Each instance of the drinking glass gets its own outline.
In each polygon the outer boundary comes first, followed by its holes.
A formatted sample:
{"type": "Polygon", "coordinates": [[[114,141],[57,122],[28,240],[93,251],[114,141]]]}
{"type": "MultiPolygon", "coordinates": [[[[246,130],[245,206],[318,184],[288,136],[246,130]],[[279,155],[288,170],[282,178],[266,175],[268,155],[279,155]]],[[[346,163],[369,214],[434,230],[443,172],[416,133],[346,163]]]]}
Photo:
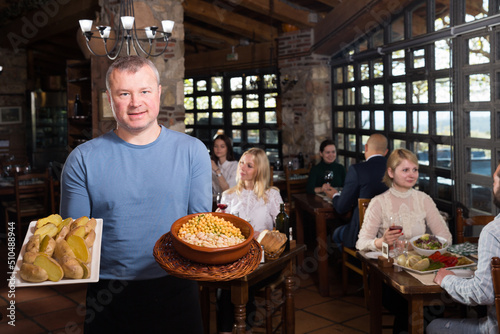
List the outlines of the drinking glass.
{"type": "Polygon", "coordinates": [[[396,258],[401,255],[404,255],[407,260],[408,256],[408,247],[409,241],[405,238],[402,235],[401,237],[397,239],[394,243],[394,247],[395,257],[396,258]]]}
{"type": "Polygon", "coordinates": [[[280,171],[281,169],[281,162],[280,160],[276,160],[275,165],[276,171],[280,171]]]}
{"type": "MultiPolygon", "coordinates": [[[[389,216],[389,230],[399,230],[399,233],[401,233],[403,229],[403,228],[400,221],[399,215],[391,215],[393,216],[389,216]]],[[[393,250],[395,250],[396,242],[396,241],[389,247],[393,250]]]]}
{"type": "Polygon", "coordinates": [[[330,184],[331,186],[332,184],[332,182],[334,178],[334,174],[333,171],[325,171],[325,175],[324,176],[325,182],[330,184]]]}
{"type": "Polygon", "coordinates": [[[216,200],[217,208],[220,209],[220,212],[224,212],[228,205],[226,204],[221,203],[222,193],[218,192],[217,192],[216,196],[216,200]]]}

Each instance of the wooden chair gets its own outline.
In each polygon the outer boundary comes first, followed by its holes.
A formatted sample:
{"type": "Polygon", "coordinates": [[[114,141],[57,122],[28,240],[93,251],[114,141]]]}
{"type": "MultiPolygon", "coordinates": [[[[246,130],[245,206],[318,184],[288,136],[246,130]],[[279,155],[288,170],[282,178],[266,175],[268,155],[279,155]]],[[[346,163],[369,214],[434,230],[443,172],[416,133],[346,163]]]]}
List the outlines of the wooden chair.
{"type": "MultiPolygon", "coordinates": [[[[359,267],[349,262],[349,257],[356,259],[356,249],[344,246],[342,248],[342,285],[344,294],[347,293],[348,287],[348,271],[349,269],[362,276],[363,279],[364,291],[365,306],[368,307],[368,283],[366,266],[364,262],[361,267],[359,267]]],[[[358,201],[359,214],[359,218],[360,230],[364,219],[364,215],[369,203],[371,199],[359,198],[358,201]]]]}
{"type": "MultiPolygon", "coordinates": [[[[495,298],[495,303],[496,309],[497,319],[500,319],[500,258],[498,257],[493,257],[491,260],[491,271],[494,290],[495,298]]],[[[500,327],[499,329],[499,334],[500,334],[500,327]]]]}
{"type": "Polygon", "coordinates": [[[291,170],[285,167],[286,188],[287,192],[287,198],[290,205],[290,209],[291,213],[289,214],[294,214],[295,210],[295,206],[292,200],[292,195],[299,193],[305,193],[308,179],[309,171],[310,173],[310,168],[303,168],[295,170],[291,170]]]}
{"type": "Polygon", "coordinates": [[[2,203],[5,213],[6,230],[9,231],[9,222],[12,222],[11,217],[15,217],[15,224],[16,228],[15,232],[20,246],[24,238],[23,225],[29,225],[30,220],[25,218],[37,219],[47,216],[49,208],[48,203],[48,171],[41,173],[32,173],[22,174],[16,173],[14,176],[15,200],[2,203]]]}
{"type": "Polygon", "coordinates": [[[463,208],[457,208],[456,215],[456,243],[458,244],[463,243],[467,241],[473,243],[478,243],[478,237],[470,236],[464,236],[464,231],[466,226],[486,225],[494,220],[495,216],[491,215],[479,215],[467,218],[467,220],[463,215],[463,208]]]}

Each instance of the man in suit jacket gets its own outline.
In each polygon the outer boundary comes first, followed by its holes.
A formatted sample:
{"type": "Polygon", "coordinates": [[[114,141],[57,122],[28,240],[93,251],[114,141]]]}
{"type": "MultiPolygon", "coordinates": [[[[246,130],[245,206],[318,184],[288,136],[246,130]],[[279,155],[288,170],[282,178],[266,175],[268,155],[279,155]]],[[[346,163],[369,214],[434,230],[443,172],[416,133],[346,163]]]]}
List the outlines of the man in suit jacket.
{"type": "Polygon", "coordinates": [[[347,173],[343,189],[340,195],[334,187],[329,188],[325,192],[329,197],[333,197],[333,205],[338,214],[342,214],[346,213],[354,209],[351,221],[347,224],[339,227],[333,232],[333,241],[339,245],[343,244],[348,247],[355,247],[359,231],[359,217],[358,198],[372,198],[386,191],[387,187],[382,181],[386,168],[387,161],[385,157],[388,151],[388,145],[387,138],[381,134],[372,134],[365,145],[365,157],[366,161],[350,166],[347,173]]]}

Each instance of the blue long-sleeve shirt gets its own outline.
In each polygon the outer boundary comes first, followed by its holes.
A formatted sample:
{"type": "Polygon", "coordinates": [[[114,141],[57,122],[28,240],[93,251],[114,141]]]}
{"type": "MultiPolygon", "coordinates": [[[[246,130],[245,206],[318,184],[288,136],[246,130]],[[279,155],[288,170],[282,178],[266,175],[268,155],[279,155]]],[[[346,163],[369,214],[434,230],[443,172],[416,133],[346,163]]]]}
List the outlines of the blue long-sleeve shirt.
{"type": "Polygon", "coordinates": [[[211,211],[211,162],[206,148],[202,142],[195,138],[162,127],[160,135],[155,141],[147,145],[133,145],[122,140],[112,131],[77,147],[70,154],[63,169],[61,187],[61,216],[77,218],[85,216],[103,219],[103,228],[100,273],[101,279],[149,279],[165,276],[166,272],[157,264],[153,256],[153,249],[156,242],[162,235],[170,231],[171,224],[179,218],[191,213],[211,211]]]}

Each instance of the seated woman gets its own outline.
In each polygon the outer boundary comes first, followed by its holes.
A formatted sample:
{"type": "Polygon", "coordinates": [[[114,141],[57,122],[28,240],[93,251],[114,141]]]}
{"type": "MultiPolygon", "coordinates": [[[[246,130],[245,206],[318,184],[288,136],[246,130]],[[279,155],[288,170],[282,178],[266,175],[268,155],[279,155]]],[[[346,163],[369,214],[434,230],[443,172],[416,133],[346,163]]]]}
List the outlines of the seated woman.
{"type": "Polygon", "coordinates": [[[430,196],[423,192],[413,189],[418,179],[418,161],[416,155],[406,149],[395,149],[388,158],[387,167],[383,181],[390,189],[372,199],[366,211],[363,224],[358,236],[356,246],[357,250],[366,250],[379,251],[382,247],[382,242],[392,245],[403,233],[407,239],[424,234],[428,228],[432,234],[445,238],[451,244],[452,236],[444,220],[430,196]],[[389,227],[396,221],[400,221],[396,225],[402,226],[403,230],[390,230],[389,227]]]}
{"type": "Polygon", "coordinates": [[[346,175],[346,171],[344,167],[338,163],[335,162],[337,154],[335,144],[333,140],[324,140],[320,145],[320,150],[321,162],[312,167],[310,171],[306,188],[307,193],[314,194],[324,192],[324,188],[329,186],[338,187],[343,187],[346,175]],[[327,181],[325,179],[325,174],[328,170],[333,172],[333,180],[327,181]]]}
{"type": "Polygon", "coordinates": [[[236,185],[236,172],[238,163],[235,159],[230,137],[223,135],[218,135],[214,140],[212,149],[210,154],[212,166],[212,188],[214,193],[220,193],[236,185]]]}
{"type": "MultiPolygon", "coordinates": [[[[444,220],[430,196],[423,192],[413,189],[418,179],[419,174],[417,157],[411,151],[404,149],[395,149],[388,158],[387,167],[383,181],[390,189],[372,199],[365,213],[363,225],[359,233],[356,249],[363,250],[381,251],[383,241],[391,246],[402,234],[407,239],[424,234],[429,229],[432,234],[443,237],[451,244],[452,236],[444,220]],[[389,227],[393,224],[402,226],[402,230],[390,230],[389,227]]],[[[395,315],[393,333],[407,332],[408,328],[408,308],[407,301],[393,289],[384,284],[382,291],[383,306],[395,315]]],[[[426,322],[433,320],[439,312],[430,313],[431,309],[424,307],[424,318],[426,322]]]]}
{"type": "MultiPolygon", "coordinates": [[[[252,148],[243,153],[239,161],[236,176],[237,182],[236,186],[224,192],[222,196],[221,202],[229,206],[224,210],[229,213],[233,213],[238,212],[239,216],[249,222],[255,230],[254,237],[257,238],[258,234],[265,229],[272,230],[275,219],[279,212],[280,204],[283,202],[278,189],[270,186],[269,182],[270,178],[270,172],[269,161],[266,154],[262,149],[256,148],[252,148]]],[[[218,306],[217,321],[221,333],[231,333],[233,327],[234,313],[233,306],[230,300],[230,290],[220,290],[218,293],[217,308],[218,306]]],[[[247,305],[247,329],[252,328],[252,317],[255,313],[255,302],[253,298],[253,292],[257,287],[250,287],[249,297],[249,301],[247,305]]],[[[274,275],[269,280],[275,279],[274,275]]]]}

